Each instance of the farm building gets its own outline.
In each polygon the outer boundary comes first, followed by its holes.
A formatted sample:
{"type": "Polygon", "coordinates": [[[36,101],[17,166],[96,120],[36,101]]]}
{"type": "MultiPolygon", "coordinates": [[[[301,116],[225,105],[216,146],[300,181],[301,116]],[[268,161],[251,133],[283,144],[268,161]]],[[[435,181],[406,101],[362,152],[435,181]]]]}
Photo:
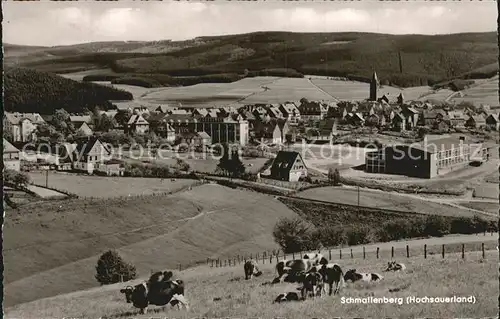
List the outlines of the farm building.
{"type": "Polygon", "coordinates": [[[489,115],[488,116],[485,121],[487,126],[492,130],[498,131],[500,125],[499,114],[494,114],[494,113],[489,115]]]}
{"type": "Polygon", "coordinates": [[[30,142],[36,140],[36,130],[38,125],[45,123],[45,122],[41,115],[37,113],[8,113],[4,113],[3,122],[4,131],[8,132],[12,137],[12,142],[30,142]]]}
{"type": "Polygon", "coordinates": [[[272,179],[282,180],[294,182],[298,181],[302,177],[307,177],[307,168],[299,152],[291,151],[279,151],[275,159],[274,160],[270,170],[272,179]]]}
{"type": "Polygon", "coordinates": [[[19,171],[20,171],[20,151],[4,138],[3,141],[3,157],[4,169],[19,171]]]}
{"type": "Polygon", "coordinates": [[[144,118],[141,114],[136,114],[132,115],[127,123],[127,130],[129,133],[131,132],[139,134],[145,134],[149,129],[149,123],[144,118]]]}
{"type": "Polygon", "coordinates": [[[372,173],[382,173],[402,175],[423,178],[431,178],[442,175],[454,170],[468,166],[472,162],[477,161],[481,162],[489,159],[489,149],[482,144],[476,144],[465,141],[465,138],[446,137],[430,141],[426,139],[421,143],[409,145],[398,145],[386,147],[375,151],[366,153],[365,160],[365,171],[372,173]]]}

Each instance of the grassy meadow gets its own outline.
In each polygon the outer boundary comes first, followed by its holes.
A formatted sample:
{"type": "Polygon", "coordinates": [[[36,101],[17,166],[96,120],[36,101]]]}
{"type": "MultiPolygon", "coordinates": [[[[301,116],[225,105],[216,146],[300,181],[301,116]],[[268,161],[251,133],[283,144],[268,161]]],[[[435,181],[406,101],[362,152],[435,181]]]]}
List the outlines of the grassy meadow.
{"type": "Polygon", "coordinates": [[[93,287],[97,285],[94,266],[100,254],[109,249],[116,249],[125,260],[135,265],[140,275],[150,274],[150,269],[185,267],[209,257],[232,256],[242,253],[254,253],[277,248],[272,237],[272,230],[276,222],[283,217],[293,218],[298,216],[285,205],[268,195],[223,187],[218,185],[208,184],[169,196],[151,196],[131,199],[71,200],[47,202],[21,206],[18,210],[9,209],[3,231],[5,267],[5,305],[9,306],[59,294],[93,287]]]}
{"type": "Polygon", "coordinates": [[[174,273],[175,278],[182,278],[186,284],[186,295],[191,307],[189,311],[166,307],[150,307],[148,315],[139,315],[138,310],[126,303],[123,295],[118,292],[125,284],[116,284],[38,300],[6,309],[6,318],[46,318],[67,317],[90,318],[118,318],[122,317],[147,318],[165,316],[176,318],[206,317],[210,318],[233,317],[250,317],[273,318],[277,316],[291,319],[335,317],[389,318],[420,318],[493,317],[497,315],[498,277],[498,251],[487,251],[485,260],[478,252],[468,252],[466,258],[462,260],[459,254],[449,254],[444,259],[438,255],[430,255],[425,259],[418,257],[401,260],[407,265],[407,271],[397,273],[383,273],[389,259],[356,259],[338,261],[344,271],[354,268],[361,272],[379,272],[385,277],[382,281],[374,283],[348,283],[339,296],[324,296],[287,304],[273,304],[272,302],[278,294],[287,291],[296,291],[297,284],[287,284],[265,285],[275,277],[274,264],[260,265],[264,275],[248,281],[244,280],[242,266],[217,268],[201,266],[174,273]],[[477,303],[413,304],[343,304],[340,297],[370,297],[405,298],[409,296],[422,297],[448,297],[455,296],[474,296],[477,303]]]}
{"type": "MultiPolygon", "coordinates": [[[[110,198],[115,197],[145,195],[149,195],[161,193],[174,192],[190,185],[194,185],[197,181],[186,179],[177,179],[173,181],[170,179],[148,178],[118,177],[91,176],[60,173],[54,173],[50,172],[48,180],[48,186],[54,188],[67,191],[82,197],[110,198]]],[[[35,184],[44,186],[46,181],[46,176],[41,172],[32,172],[28,174],[35,184]]]]}
{"type": "MultiPolygon", "coordinates": [[[[466,209],[460,209],[456,207],[443,204],[406,196],[395,193],[391,193],[364,189],[360,189],[359,194],[359,205],[361,206],[382,209],[398,210],[404,212],[416,212],[435,215],[456,216],[467,216],[472,217],[475,213],[466,209]]],[[[352,205],[358,205],[358,190],[354,188],[328,187],[321,187],[304,190],[296,194],[296,196],[309,199],[352,205]]]]}

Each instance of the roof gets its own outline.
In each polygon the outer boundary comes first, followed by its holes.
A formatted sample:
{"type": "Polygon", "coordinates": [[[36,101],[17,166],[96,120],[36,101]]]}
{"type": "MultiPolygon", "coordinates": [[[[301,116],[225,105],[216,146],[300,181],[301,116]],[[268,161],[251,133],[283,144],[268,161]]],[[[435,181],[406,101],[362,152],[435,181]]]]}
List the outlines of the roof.
{"type": "Polygon", "coordinates": [[[18,149],[14,146],[8,141],[4,138],[3,139],[3,152],[6,153],[15,153],[19,152],[19,149],[18,149]]]}
{"type": "Polygon", "coordinates": [[[469,144],[471,142],[464,141],[460,141],[460,139],[456,137],[445,137],[429,140],[424,140],[423,142],[419,143],[412,144],[411,147],[425,151],[431,153],[436,153],[445,150],[449,150],[454,148],[458,148],[461,143],[465,144],[469,144]]]}
{"type": "MultiPolygon", "coordinates": [[[[300,153],[299,152],[291,151],[279,151],[271,167],[271,171],[277,169],[282,169],[291,170],[292,168],[293,163],[296,161],[297,157],[301,157],[300,153]]],[[[305,162],[304,165],[305,167],[305,162]]]]}
{"type": "Polygon", "coordinates": [[[201,131],[203,132],[198,132],[197,135],[203,139],[211,139],[210,135],[205,132],[201,131]]]}
{"type": "Polygon", "coordinates": [[[7,113],[6,111],[5,116],[10,123],[16,125],[17,123],[18,125],[21,120],[26,119],[30,120],[33,123],[39,124],[40,123],[44,123],[45,121],[42,116],[38,113],[16,113],[18,112],[12,113],[7,113]]]}
{"type": "Polygon", "coordinates": [[[469,119],[471,119],[471,118],[476,122],[485,122],[485,117],[482,115],[472,115],[474,116],[470,116],[469,119]]]}
{"type": "Polygon", "coordinates": [[[171,114],[167,116],[166,115],[165,120],[169,121],[173,121],[175,122],[179,121],[183,121],[187,122],[193,120],[193,116],[189,114],[171,114]]]}
{"type": "Polygon", "coordinates": [[[78,115],[70,115],[70,121],[74,123],[78,122],[82,122],[91,123],[92,121],[91,116],[89,115],[82,115],[84,116],[78,115]]]}
{"type": "MultiPolygon", "coordinates": [[[[97,142],[100,142],[99,138],[95,137],[96,136],[92,136],[86,139],[79,140],[76,146],[76,151],[79,156],[84,156],[88,154],[92,149],[97,142]]],[[[103,144],[104,148],[109,152],[111,151],[103,144]]]]}

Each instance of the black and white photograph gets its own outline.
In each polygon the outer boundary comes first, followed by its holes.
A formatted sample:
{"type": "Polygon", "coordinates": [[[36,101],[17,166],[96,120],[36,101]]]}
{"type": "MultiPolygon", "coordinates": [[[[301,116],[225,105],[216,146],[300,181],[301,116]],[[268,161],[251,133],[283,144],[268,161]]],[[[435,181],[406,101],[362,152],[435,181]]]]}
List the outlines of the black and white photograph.
{"type": "Polygon", "coordinates": [[[75,319],[362,318],[499,318],[499,133],[500,129],[499,70],[499,1],[44,1],[2,1],[3,91],[3,212],[2,225],[3,317],[11,319],[75,319]]]}

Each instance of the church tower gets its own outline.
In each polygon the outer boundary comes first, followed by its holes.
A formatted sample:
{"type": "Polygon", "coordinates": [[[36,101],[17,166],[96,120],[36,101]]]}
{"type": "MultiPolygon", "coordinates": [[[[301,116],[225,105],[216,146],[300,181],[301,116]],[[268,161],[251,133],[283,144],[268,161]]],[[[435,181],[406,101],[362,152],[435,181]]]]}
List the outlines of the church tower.
{"type": "Polygon", "coordinates": [[[374,71],[371,82],[370,83],[370,96],[369,100],[372,101],[377,101],[377,93],[379,85],[379,83],[377,75],[375,71],[374,71]]]}

